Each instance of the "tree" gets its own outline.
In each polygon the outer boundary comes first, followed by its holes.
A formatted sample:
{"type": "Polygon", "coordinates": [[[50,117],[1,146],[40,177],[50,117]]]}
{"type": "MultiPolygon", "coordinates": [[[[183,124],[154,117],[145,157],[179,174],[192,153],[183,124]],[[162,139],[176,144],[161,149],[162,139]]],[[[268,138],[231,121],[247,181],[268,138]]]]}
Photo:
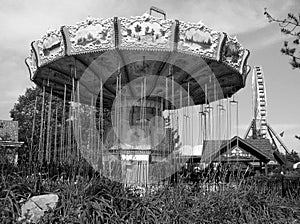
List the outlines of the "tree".
{"type": "Polygon", "coordinates": [[[300,158],[298,153],[296,151],[292,150],[289,154],[286,154],[286,159],[290,162],[295,163],[300,162],[300,158]]]}
{"type": "Polygon", "coordinates": [[[51,101],[51,106],[50,121],[48,117],[50,106],[50,94],[46,93],[43,98],[43,91],[39,88],[35,87],[26,89],[25,93],[24,95],[20,95],[17,102],[11,110],[10,113],[11,118],[15,121],[18,121],[19,131],[19,141],[24,142],[25,148],[29,149],[26,154],[24,159],[37,159],[37,155],[39,147],[41,147],[41,134],[41,127],[43,131],[43,147],[46,147],[47,143],[46,139],[49,139],[48,136],[53,135],[53,128],[50,131],[50,127],[55,127],[56,118],[55,117],[57,109],[57,126],[61,126],[62,120],[63,101],[53,95],[51,101]],[[40,125],[43,118],[43,126],[40,125]]]}
{"type": "Polygon", "coordinates": [[[270,23],[277,23],[281,29],[281,32],[287,36],[289,40],[284,41],[284,45],[281,50],[282,54],[283,54],[291,58],[290,63],[293,69],[300,69],[300,54],[299,50],[300,36],[300,14],[296,15],[292,13],[288,13],[287,17],[283,19],[279,19],[272,17],[265,7],[265,11],[264,14],[270,23]]]}
{"type": "MultiPolygon", "coordinates": [[[[289,40],[284,41],[284,45],[281,50],[282,54],[283,54],[291,58],[290,63],[293,69],[300,69],[300,53],[299,49],[300,39],[300,14],[296,15],[292,13],[288,13],[287,17],[284,19],[277,19],[270,15],[270,14],[265,7],[265,10],[264,14],[270,23],[274,22],[278,24],[281,29],[282,33],[288,36],[289,40]]],[[[294,137],[300,140],[300,136],[299,138],[297,135],[294,137]]]]}
{"type": "MultiPolygon", "coordinates": [[[[23,141],[27,150],[23,158],[24,161],[30,161],[34,162],[38,161],[44,163],[45,161],[49,163],[55,162],[60,158],[58,154],[63,150],[62,148],[69,148],[71,154],[77,152],[77,146],[75,138],[74,123],[72,122],[74,109],[68,101],[68,97],[65,103],[62,99],[48,93],[37,87],[26,89],[25,94],[20,96],[10,113],[11,118],[15,121],[18,121],[19,127],[19,141],[23,141]]],[[[101,134],[110,121],[110,111],[106,109],[104,111],[104,120],[101,134]]],[[[99,110],[98,109],[96,115],[97,125],[99,122],[99,110]]]]}

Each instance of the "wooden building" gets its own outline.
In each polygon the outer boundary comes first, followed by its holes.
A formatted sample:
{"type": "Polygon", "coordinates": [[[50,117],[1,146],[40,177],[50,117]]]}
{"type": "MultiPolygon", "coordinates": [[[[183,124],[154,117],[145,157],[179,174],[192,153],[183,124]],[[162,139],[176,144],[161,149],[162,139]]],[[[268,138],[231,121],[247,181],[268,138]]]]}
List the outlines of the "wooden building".
{"type": "Polygon", "coordinates": [[[277,150],[274,149],[272,145],[268,139],[243,139],[237,136],[236,136],[229,140],[220,140],[204,141],[203,149],[201,159],[201,164],[220,163],[238,163],[243,164],[246,166],[251,166],[264,172],[268,174],[268,167],[282,165],[284,161],[277,150]]]}

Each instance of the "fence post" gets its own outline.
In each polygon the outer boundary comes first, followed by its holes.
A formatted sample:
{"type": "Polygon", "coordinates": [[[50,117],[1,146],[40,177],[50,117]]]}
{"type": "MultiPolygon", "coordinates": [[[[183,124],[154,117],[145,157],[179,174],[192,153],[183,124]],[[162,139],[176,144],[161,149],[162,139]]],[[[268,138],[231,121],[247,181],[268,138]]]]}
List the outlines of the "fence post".
{"type": "Polygon", "coordinates": [[[285,192],[286,194],[285,190],[284,177],[282,174],[281,179],[281,183],[282,193],[282,197],[285,197],[285,192]]]}

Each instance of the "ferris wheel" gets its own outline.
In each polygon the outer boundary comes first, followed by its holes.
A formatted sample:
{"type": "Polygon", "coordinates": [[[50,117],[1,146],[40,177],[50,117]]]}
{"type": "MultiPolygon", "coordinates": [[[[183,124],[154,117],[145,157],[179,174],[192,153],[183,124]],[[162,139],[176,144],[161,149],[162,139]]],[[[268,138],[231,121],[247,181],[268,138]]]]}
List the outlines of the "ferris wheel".
{"type": "Polygon", "coordinates": [[[255,134],[260,137],[265,138],[266,138],[267,132],[267,124],[266,95],[265,83],[264,78],[264,74],[261,67],[260,66],[256,66],[253,71],[252,81],[253,95],[253,99],[254,119],[256,132],[255,134]]]}
{"type": "Polygon", "coordinates": [[[264,74],[261,66],[255,66],[253,70],[252,82],[253,98],[253,119],[244,137],[245,139],[250,137],[254,139],[266,139],[270,138],[275,148],[279,149],[278,144],[284,149],[286,153],[290,153],[288,149],[274,130],[267,122],[267,105],[266,90],[264,74]],[[252,130],[252,136],[250,136],[250,130],[252,130]]]}

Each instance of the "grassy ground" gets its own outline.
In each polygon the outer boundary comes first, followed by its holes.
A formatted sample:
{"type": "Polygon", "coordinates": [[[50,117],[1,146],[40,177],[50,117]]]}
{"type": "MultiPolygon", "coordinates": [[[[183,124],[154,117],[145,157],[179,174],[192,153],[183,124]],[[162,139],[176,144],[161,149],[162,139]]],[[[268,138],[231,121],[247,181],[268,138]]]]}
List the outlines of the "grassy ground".
{"type": "Polygon", "coordinates": [[[60,199],[56,208],[45,215],[39,223],[300,223],[300,198],[294,195],[282,197],[281,193],[270,188],[259,188],[255,183],[236,185],[232,187],[227,187],[221,191],[208,191],[196,185],[180,184],[173,186],[165,186],[158,189],[148,190],[141,196],[135,191],[126,188],[122,185],[101,177],[94,176],[91,180],[65,181],[40,180],[34,176],[24,177],[12,173],[1,177],[0,188],[0,223],[14,223],[20,212],[20,207],[23,201],[34,195],[53,192],[58,194],[60,199]]]}

